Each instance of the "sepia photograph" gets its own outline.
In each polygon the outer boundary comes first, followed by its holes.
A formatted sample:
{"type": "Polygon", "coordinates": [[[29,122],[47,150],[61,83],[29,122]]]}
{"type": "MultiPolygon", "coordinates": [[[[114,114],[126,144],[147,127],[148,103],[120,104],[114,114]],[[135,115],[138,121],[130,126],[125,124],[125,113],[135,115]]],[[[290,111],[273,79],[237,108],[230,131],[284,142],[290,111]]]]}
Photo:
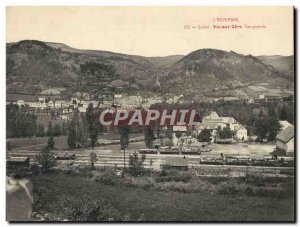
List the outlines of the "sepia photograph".
{"type": "Polygon", "coordinates": [[[112,223],[149,222],[296,222],[295,140],[296,114],[295,104],[296,96],[294,43],[295,38],[294,23],[295,10],[292,6],[6,6],[6,76],[5,115],[6,147],[6,222],[55,222],[59,223],[80,222],[107,222],[112,223]]]}

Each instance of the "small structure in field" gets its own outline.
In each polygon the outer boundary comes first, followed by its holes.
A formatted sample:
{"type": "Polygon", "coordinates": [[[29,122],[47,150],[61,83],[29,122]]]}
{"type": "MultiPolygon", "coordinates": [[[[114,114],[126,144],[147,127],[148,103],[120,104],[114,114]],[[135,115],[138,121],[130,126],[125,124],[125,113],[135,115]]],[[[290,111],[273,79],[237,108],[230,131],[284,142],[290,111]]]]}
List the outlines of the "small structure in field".
{"type": "Polygon", "coordinates": [[[173,168],[181,170],[188,170],[188,160],[185,156],[183,157],[166,157],[166,160],[164,166],[168,168],[173,168]]]}
{"type": "Polygon", "coordinates": [[[7,160],[7,165],[8,167],[23,168],[29,167],[29,159],[30,161],[29,157],[12,157],[7,160]]]}

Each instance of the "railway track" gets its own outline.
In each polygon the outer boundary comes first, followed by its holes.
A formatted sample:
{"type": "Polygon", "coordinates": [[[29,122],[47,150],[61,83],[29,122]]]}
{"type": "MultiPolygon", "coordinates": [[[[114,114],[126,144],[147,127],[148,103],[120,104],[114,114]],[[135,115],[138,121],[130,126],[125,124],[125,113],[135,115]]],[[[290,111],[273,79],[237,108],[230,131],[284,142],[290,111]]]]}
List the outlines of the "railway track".
{"type": "MultiPolygon", "coordinates": [[[[201,158],[210,156],[204,155],[185,155],[151,154],[146,154],[146,158],[144,164],[145,169],[146,168],[160,169],[162,164],[164,164],[166,160],[166,157],[173,157],[184,158],[188,159],[188,166],[191,168],[216,168],[214,169],[222,168],[226,169],[231,168],[240,168],[244,167],[250,169],[256,169],[260,170],[263,168],[268,168],[272,170],[272,168],[275,172],[279,169],[286,168],[289,170],[293,170],[293,167],[273,166],[262,166],[242,165],[232,165],[224,163],[220,163],[217,165],[213,163],[206,164],[200,162],[201,158]]],[[[94,150],[97,154],[97,160],[95,164],[96,167],[108,167],[123,168],[124,164],[124,156],[123,152],[113,152],[109,150],[94,150]]],[[[73,160],[58,160],[58,163],[61,164],[79,166],[86,166],[90,165],[90,157],[88,152],[75,151],[73,152],[68,152],[76,155],[76,158],[73,160]]],[[[36,163],[36,155],[40,152],[38,151],[18,150],[18,151],[7,152],[7,158],[14,156],[17,157],[30,157],[30,163],[36,163]]],[[[129,162],[129,156],[133,151],[126,151],[125,156],[125,165],[128,166],[129,162]]],[[[59,151],[54,151],[61,156],[65,155],[65,151],[59,151]]]]}

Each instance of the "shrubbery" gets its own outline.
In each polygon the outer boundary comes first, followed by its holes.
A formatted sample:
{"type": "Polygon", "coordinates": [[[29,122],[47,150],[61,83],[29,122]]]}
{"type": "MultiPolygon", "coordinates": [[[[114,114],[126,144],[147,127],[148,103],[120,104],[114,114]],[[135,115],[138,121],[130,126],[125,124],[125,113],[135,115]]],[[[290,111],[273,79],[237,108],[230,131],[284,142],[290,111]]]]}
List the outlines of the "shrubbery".
{"type": "Polygon", "coordinates": [[[99,182],[106,185],[118,185],[122,184],[122,179],[113,172],[115,171],[110,170],[106,170],[105,172],[95,178],[95,181],[98,182],[99,182]]]}
{"type": "Polygon", "coordinates": [[[44,147],[42,151],[37,155],[37,159],[38,163],[42,166],[43,171],[47,172],[48,171],[53,167],[56,165],[56,160],[54,156],[54,153],[48,148],[50,147],[44,147]]]}
{"type": "Polygon", "coordinates": [[[154,179],[158,182],[168,182],[172,181],[177,182],[182,182],[186,183],[192,178],[190,174],[183,172],[171,170],[163,170],[159,176],[154,179]]]}
{"type": "MultiPolygon", "coordinates": [[[[123,178],[115,174],[114,170],[109,169],[94,178],[95,181],[106,185],[133,187],[146,190],[163,191],[165,192],[172,191],[184,193],[206,193],[211,194],[234,195],[242,195],[272,197],[286,197],[293,196],[293,182],[291,178],[269,177],[247,175],[246,177],[232,178],[205,178],[203,179],[195,177],[193,179],[191,172],[183,172],[175,170],[164,170],[158,174],[153,172],[151,176],[134,177],[127,175],[123,178]]],[[[81,176],[89,177],[94,176],[91,172],[86,172],[81,176]]]]}
{"type": "Polygon", "coordinates": [[[129,156],[129,166],[128,170],[131,175],[134,176],[139,176],[143,174],[144,173],[144,169],[143,164],[146,158],[146,156],[144,154],[139,158],[137,153],[135,152],[129,156]]]}
{"type": "Polygon", "coordinates": [[[70,221],[87,221],[91,222],[100,221],[118,221],[121,217],[119,213],[111,204],[100,198],[95,198],[85,195],[80,198],[76,197],[77,198],[71,197],[65,198],[59,203],[63,208],[64,212],[64,216],[70,221]]]}

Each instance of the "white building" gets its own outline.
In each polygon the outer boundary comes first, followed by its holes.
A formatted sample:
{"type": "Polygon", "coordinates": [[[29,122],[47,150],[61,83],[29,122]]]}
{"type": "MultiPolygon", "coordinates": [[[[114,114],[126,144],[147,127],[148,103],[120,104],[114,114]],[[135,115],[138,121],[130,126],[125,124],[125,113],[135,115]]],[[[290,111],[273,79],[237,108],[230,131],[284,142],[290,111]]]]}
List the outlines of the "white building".
{"type": "Polygon", "coordinates": [[[43,109],[47,108],[46,101],[46,99],[42,97],[41,97],[39,98],[38,99],[38,103],[37,108],[43,109]]]}
{"type": "Polygon", "coordinates": [[[234,127],[235,135],[235,139],[239,141],[243,141],[248,140],[247,130],[243,125],[237,124],[234,127]]]}
{"type": "Polygon", "coordinates": [[[281,132],[276,138],[276,149],[279,150],[283,151],[287,154],[285,155],[294,155],[294,128],[293,126],[289,126],[281,132]]]}
{"type": "Polygon", "coordinates": [[[213,123],[223,123],[223,121],[222,117],[219,117],[217,113],[214,111],[212,112],[211,113],[211,114],[203,118],[203,123],[210,123],[208,122],[213,123]]]}
{"type": "Polygon", "coordinates": [[[53,100],[51,100],[47,103],[48,107],[53,108],[55,107],[55,104],[53,100]]]}
{"type": "Polygon", "coordinates": [[[114,98],[116,99],[120,99],[124,97],[123,96],[122,94],[114,94],[114,98]]]}
{"type": "Polygon", "coordinates": [[[21,106],[25,106],[25,101],[23,100],[17,100],[17,103],[16,104],[21,107],[21,106]]]}
{"type": "Polygon", "coordinates": [[[175,145],[179,142],[180,138],[177,138],[176,135],[177,133],[181,133],[181,137],[182,137],[186,136],[187,128],[186,126],[173,126],[173,144],[175,145]]]}
{"type": "Polygon", "coordinates": [[[62,100],[56,100],[54,104],[54,107],[57,108],[62,108],[63,106],[64,101],[62,100]]]}
{"type": "Polygon", "coordinates": [[[27,105],[32,108],[38,108],[38,102],[26,102],[27,105]]]}
{"type": "Polygon", "coordinates": [[[203,118],[203,122],[199,124],[196,127],[198,135],[203,129],[207,129],[211,131],[212,136],[216,137],[217,130],[219,126],[222,130],[226,127],[231,129],[230,130],[234,131],[236,140],[248,140],[247,129],[243,126],[238,123],[233,117],[226,117],[218,116],[218,114],[214,111],[207,116],[203,118]]]}
{"type": "Polygon", "coordinates": [[[85,107],[83,107],[79,106],[78,109],[79,112],[81,112],[85,113],[87,108],[85,107]]]}
{"type": "Polygon", "coordinates": [[[292,126],[294,126],[287,121],[285,120],[282,121],[279,121],[280,126],[281,124],[281,128],[280,132],[286,129],[287,127],[292,126]]]}

